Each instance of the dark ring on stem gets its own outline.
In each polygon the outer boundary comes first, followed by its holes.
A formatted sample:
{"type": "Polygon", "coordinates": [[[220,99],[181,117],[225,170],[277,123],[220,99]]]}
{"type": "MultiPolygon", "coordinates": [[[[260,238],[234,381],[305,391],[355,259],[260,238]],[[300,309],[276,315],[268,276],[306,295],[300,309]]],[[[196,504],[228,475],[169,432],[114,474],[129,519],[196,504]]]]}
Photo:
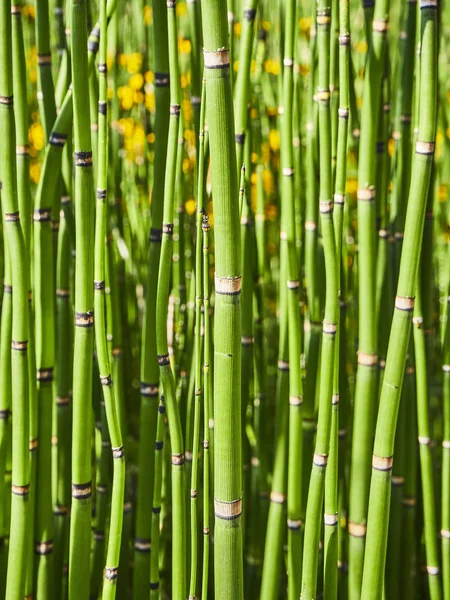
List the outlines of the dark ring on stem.
{"type": "Polygon", "coordinates": [[[209,442],[208,440],[204,440],[203,442],[203,446],[204,450],[208,450],[209,448],[209,442]]]}
{"type": "Polygon", "coordinates": [[[99,47],[99,43],[98,39],[95,39],[92,31],[91,35],[88,40],[88,51],[89,51],[93,53],[97,53],[99,47]]]}
{"type": "Polygon", "coordinates": [[[230,67],[230,58],[228,49],[222,49],[215,51],[211,52],[203,51],[204,57],[204,64],[205,68],[210,69],[222,69],[230,67]]]}
{"type": "Polygon", "coordinates": [[[328,460],[328,455],[326,454],[320,454],[314,453],[313,458],[313,464],[318,467],[326,467],[328,460]]]}
{"type": "Polygon", "coordinates": [[[99,63],[98,68],[99,73],[107,73],[107,64],[105,63],[99,63]]]}
{"type": "Polygon", "coordinates": [[[105,570],[104,575],[106,580],[111,581],[116,580],[118,576],[119,568],[117,567],[106,567],[105,570]]]}
{"type": "Polygon", "coordinates": [[[241,342],[242,346],[247,346],[245,347],[252,346],[254,342],[254,340],[252,336],[241,336],[241,342]]]}
{"type": "Polygon", "coordinates": [[[29,491],[30,485],[28,484],[23,486],[15,485],[13,484],[11,488],[13,494],[24,497],[29,495],[29,491]]]}
{"type": "Polygon", "coordinates": [[[161,414],[165,414],[165,406],[164,404],[160,404],[158,407],[158,412],[161,414]]]}
{"type": "Polygon", "coordinates": [[[150,582],[149,587],[150,585],[150,590],[158,590],[159,588],[159,582],[150,582]]]}
{"type": "Polygon", "coordinates": [[[155,443],[155,450],[159,451],[162,450],[164,446],[164,442],[161,440],[156,440],[155,443]]]}
{"type": "Polygon", "coordinates": [[[12,340],[11,345],[11,349],[14,350],[21,352],[26,352],[27,350],[28,345],[28,341],[18,341],[12,340]]]}
{"type": "Polygon", "coordinates": [[[171,459],[171,461],[172,465],[177,466],[183,466],[184,464],[185,459],[183,454],[172,454],[171,459]]]}
{"type": "Polygon", "coordinates": [[[386,146],[384,141],[378,141],[376,144],[376,153],[381,154],[382,154],[385,152],[386,146]]]}
{"type": "Polygon", "coordinates": [[[68,298],[70,294],[70,291],[67,289],[57,289],[56,292],[56,296],[60,298],[68,298]]]}
{"type": "Polygon", "coordinates": [[[166,73],[156,72],[154,78],[156,87],[165,87],[169,86],[170,82],[170,77],[168,73],[166,73]]]}
{"type": "Polygon", "coordinates": [[[429,8],[433,9],[437,9],[437,0],[420,0],[420,10],[429,8]]]}
{"type": "Polygon", "coordinates": [[[388,472],[392,470],[393,460],[393,456],[387,457],[381,457],[374,454],[372,456],[372,468],[376,470],[381,471],[388,472]]]}
{"type": "Polygon", "coordinates": [[[286,501],[286,495],[282,492],[280,492],[272,490],[270,493],[270,501],[279,504],[284,504],[286,501]]]}
{"type": "Polygon", "coordinates": [[[251,9],[246,9],[243,11],[243,15],[246,20],[250,21],[254,19],[256,15],[256,9],[254,8],[249,8],[251,9]]]}
{"type": "Polygon", "coordinates": [[[16,5],[12,4],[11,7],[11,14],[17,16],[21,17],[21,11],[22,5],[16,5]]]}
{"type": "Polygon", "coordinates": [[[100,379],[102,386],[109,387],[112,385],[112,380],[111,375],[106,375],[108,376],[101,376],[100,379]]]}
{"type": "Polygon", "coordinates": [[[57,406],[68,406],[70,403],[70,396],[56,396],[56,402],[57,406]]]}
{"type": "Polygon", "coordinates": [[[132,509],[132,505],[131,502],[127,502],[124,504],[123,513],[125,514],[127,514],[131,513],[132,509]]]}
{"type": "Polygon", "coordinates": [[[65,134],[54,131],[52,131],[50,135],[49,140],[50,145],[63,148],[65,144],[67,139],[67,135],[65,134]]]}
{"type": "Polygon", "coordinates": [[[103,541],[104,541],[105,537],[105,536],[104,532],[99,530],[95,530],[93,535],[94,541],[98,542],[103,541]]]}
{"type": "Polygon", "coordinates": [[[54,508],[53,513],[56,516],[67,516],[69,513],[69,507],[65,505],[57,504],[56,504],[54,508]]]}
{"type": "Polygon", "coordinates": [[[280,359],[277,364],[279,370],[281,371],[288,372],[289,370],[289,362],[284,360],[280,359]]]}
{"type": "Polygon", "coordinates": [[[159,388],[158,384],[149,384],[142,382],[140,384],[140,392],[141,396],[146,397],[158,397],[159,389],[159,388]]]}
{"type": "Polygon", "coordinates": [[[324,525],[326,526],[330,526],[335,527],[338,523],[338,514],[336,513],[330,513],[332,514],[325,513],[324,516],[324,525]]]}
{"type": "Polygon", "coordinates": [[[50,368],[45,368],[37,369],[36,372],[36,380],[42,383],[48,383],[53,381],[53,367],[48,367],[50,368]]]}
{"type": "Polygon", "coordinates": [[[98,104],[98,110],[99,114],[104,115],[104,117],[107,113],[107,102],[105,101],[99,101],[98,104]]]}
{"type": "MultiPolygon", "coordinates": [[[[76,484],[72,483],[72,498],[81,499],[90,498],[92,493],[91,485],[91,481],[83,484],[76,484]]],[[[98,490],[99,485],[96,489],[98,490]]]]}
{"type": "Polygon", "coordinates": [[[44,541],[36,542],[35,545],[35,554],[40,555],[48,555],[52,553],[53,551],[53,542],[54,541],[50,540],[48,541],[44,541]]]}
{"type": "Polygon", "coordinates": [[[39,444],[39,440],[38,438],[34,438],[34,439],[29,440],[29,451],[32,452],[36,450],[38,448],[39,444]]]}
{"type": "Polygon", "coordinates": [[[38,65],[41,66],[51,66],[51,55],[50,53],[46,54],[38,54],[38,65]]]}
{"type": "Polygon", "coordinates": [[[150,230],[149,241],[152,242],[161,242],[162,234],[162,229],[155,228],[151,228],[150,230]]]}
{"type": "Polygon", "coordinates": [[[3,284],[4,292],[4,293],[8,293],[11,294],[12,292],[12,285],[5,283],[3,284]]]}
{"type": "Polygon", "coordinates": [[[155,514],[160,514],[161,510],[161,506],[157,507],[153,506],[152,509],[152,513],[155,514]]]}
{"type": "Polygon", "coordinates": [[[197,497],[197,490],[193,489],[191,489],[190,494],[191,499],[196,499],[197,497]]]}
{"type": "Polygon", "coordinates": [[[241,498],[231,501],[222,501],[215,498],[214,501],[214,508],[215,516],[223,520],[232,520],[236,519],[240,517],[242,513],[242,500],[241,498]]]}
{"type": "Polygon", "coordinates": [[[94,315],[93,311],[89,311],[85,313],[79,312],[75,312],[75,326],[88,328],[86,327],[92,327],[94,324],[94,315]]]}
{"type": "Polygon", "coordinates": [[[25,156],[29,155],[29,145],[16,145],[16,155],[19,156],[25,156]]]}
{"type": "Polygon", "coordinates": [[[241,133],[236,133],[235,135],[235,139],[236,143],[243,145],[245,141],[245,132],[241,133]]]}
{"type": "Polygon", "coordinates": [[[297,530],[301,529],[302,523],[302,521],[300,520],[287,519],[287,525],[288,529],[293,530],[297,530]]]}
{"type": "Polygon", "coordinates": [[[393,475],[391,480],[392,486],[396,487],[400,487],[404,485],[405,481],[405,479],[403,476],[399,475],[393,475]]]}
{"type": "Polygon", "coordinates": [[[50,222],[51,220],[51,208],[35,208],[33,212],[33,221],[36,222],[50,222]]]}
{"type": "Polygon", "coordinates": [[[420,154],[428,156],[430,156],[434,154],[435,145],[434,142],[418,141],[416,143],[415,150],[416,154],[420,154]]]}
{"type": "Polygon", "coordinates": [[[303,396],[299,395],[299,396],[290,395],[289,398],[289,405],[292,406],[301,406],[303,402],[303,396]]]}
{"type": "Polygon", "coordinates": [[[1,96],[0,94],[0,104],[8,106],[13,106],[14,101],[14,97],[12,96],[1,96]]]}
{"type": "Polygon", "coordinates": [[[366,536],[366,532],[367,528],[365,524],[353,523],[355,522],[349,521],[348,524],[348,530],[349,534],[353,537],[363,538],[366,536]]]}
{"type": "Polygon", "coordinates": [[[149,553],[151,549],[151,544],[150,539],[146,538],[147,539],[136,537],[134,541],[134,546],[135,550],[141,553],[149,553]]]}
{"type": "Polygon", "coordinates": [[[99,483],[98,485],[97,483],[96,489],[97,493],[101,494],[105,494],[107,491],[107,486],[104,484],[99,483]]]}
{"type": "Polygon", "coordinates": [[[75,151],[74,153],[75,165],[77,167],[91,167],[92,165],[92,152],[90,151],[75,151]]]}
{"type": "Polygon", "coordinates": [[[94,281],[94,290],[96,290],[101,291],[105,289],[105,281],[94,281]]]}
{"type": "Polygon", "coordinates": [[[415,298],[414,297],[410,297],[404,296],[406,297],[399,296],[397,295],[395,299],[395,308],[399,310],[409,312],[413,311],[414,307],[415,298]]]}
{"type": "Polygon", "coordinates": [[[170,223],[163,223],[162,228],[162,234],[170,235],[174,235],[173,234],[174,225],[170,223]]]}
{"type": "Polygon", "coordinates": [[[387,32],[388,27],[388,23],[387,19],[374,19],[372,23],[372,31],[384,34],[388,33],[387,32]]]}
{"type": "Polygon", "coordinates": [[[203,534],[205,535],[209,535],[210,531],[210,528],[208,527],[204,527],[203,530],[203,534]]]}
{"type": "Polygon", "coordinates": [[[0,412],[0,420],[4,420],[8,419],[11,413],[10,409],[1,409],[0,412]]]}
{"type": "Polygon", "coordinates": [[[215,290],[216,294],[223,295],[237,295],[241,293],[241,276],[233,277],[218,277],[216,274],[215,279],[215,290]]]}
{"type": "Polygon", "coordinates": [[[179,104],[170,104],[170,115],[173,116],[179,116],[181,108],[179,104]]]}
{"type": "Polygon", "coordinates": [[[344,46],[349,46],[350,44],[350,34],[348,33],[346,33],[339,36],[339,45],[344,46]]]}
{"type": "Polygon", "coordinates": [[[159,366],[166,366],[170,365],[169,353],[166,354],[157,356],[159,366]]]}
{"type": "Polygon", "coordinates": [[[55,220],[51,220],[51,228],[52,232],[58,232],[59,230],[60,225],[59,221],[55,220]]]}
{"type": "Polygon", "coordinates": [[[18,211],[11,213],[6,213],[4,214],[4,218],[5,222],[19,222],[20,220],[20,212],[18,211]]]}
{"type": "Polygon", "coordinates": [[[116,459],[120,459],[124,457],[124,450],[123,446],[119,446],[121,447],[113,447],[112,450],[113,458],[116,459]]]}

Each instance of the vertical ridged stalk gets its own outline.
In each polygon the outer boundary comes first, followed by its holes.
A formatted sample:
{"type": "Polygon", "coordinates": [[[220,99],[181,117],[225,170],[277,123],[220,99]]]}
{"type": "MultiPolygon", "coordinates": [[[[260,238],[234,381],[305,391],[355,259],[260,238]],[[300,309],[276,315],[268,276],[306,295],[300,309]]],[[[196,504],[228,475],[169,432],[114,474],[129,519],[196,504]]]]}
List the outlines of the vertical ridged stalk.
{"type": "Polygon", "coordinates": [[[91,431],[92,366],[94,309],[94,207],[91,141],[88,89],[87,22],[87,9],[85,0],[74,0],[71,4],[72,14],[71,51],[74,125],[74,143],[75,185],[74,190],[76,234],[75,289],[75,322],[73,386],[72,465],[72,501],[70,535],[69,578],[69,598],[83,600],[89,596],[89,567],[91,532],[91,453],[90,449],[91,431]]]}
{"type": "Polygon", "coordinates": [[[179,412],[176,398],[174,377],[169,358],[167,335],[167,322],[171,260],[173,241],[174,194],[175,188],[177,144],[180,114],[180,102],[176,10],[176,0],[167,0],[168,18],[168,36],[170,79],[170,115],[164,197],[161,254],[158,278],[156,313],[157,317],[156,334],[158,361],[167,410],[172,457],[172,545],[172,597],[176,600],[184,600],[187,588],[186,583],[186,562],[185,558],[186,546],[185,534],[184,445],[179,412]]]}
{"type": "Polygon", "coordinates": [[[330,29],[331,21],[330,8],[325,1],[318,0],[317,5],[318,86],[317,96],[319,107],[319,154],[320,176],[319,203],[325,263],[326,283],[325,311],[322,334],[318,426],[307,503],[302,578],[302,600],[311,600],[316,597],[318,562],[318,549],[321,531],[325,479],[329,450],[332,415],[332,403],[334,370],[334,357],[339,306],[338,299],[338,267],[333,219],[333,197],[332,186],[330,96],[329,84],[330,72],[330,29]]]}
{"type": "Polygon", "coordinates": [[[281,153],[282,181],[280,253],[284,251],[287,257],[287,280],[280,283],[286,287],[289,328],[288,336],[289,374],[289,434],[287,492],[288,557],[287,561],[288,575],[288,600],[297,600],[300,594],[303,533],[301,516],[302,498],[302,453],[303,449],[302,428],[302,412],[303,390],[300,361],[302,345],[302,335],[300,319],[299,292],[300,287],[298,257],[296,245],[295,223],[294,164],[293,139],[294,50],[296,39],[296,0],[288,0],[285,5],[283,92],[283,113],[281,125],[281,153]]]}
{"type": "Polygon", "coordinates": [[[141,392],[141,400],[138,465],[139,469],[134,550],[133,594],[136,600],[146,593],[148,588],[148,575],[150,567],[150,538],[152,517],[147,508],[153,499],[154,464],[155,456],[153,448],[155,442],[159,388],[159,371],[156,346],[156,292],[161,246],[161,234],[168,132],[169,122],[169,72],[167,38],[167,13],[165,0],[158,0],[153,3],[155,91],[156,117],[155,122],[155,143],[154,176],[152,194],[148,265],[142,333],[140,386],[141,392]]]}
{"type": "Polygon", "coordinates": [[[368,33],[373,13],[372,32],[368,37],[369,51],[365,71],[361,117],[361,133],[359,149],[357,207],[358,223],[358,303],[358,338],[358,366],[355,392],[349,499],[349,600],[359,599],[360,595],[364,555],[370,476],[370,458],[372,449],[378,385],[378,372],[375,274],[376,266],[376,194],[375,151],[378,132],[379,109],[381,98],[381,80],[385,62],[386,40],[389,4],[387,0],[377,0],[374,8],[366,4],[366,29],[368,33]]]}
{"type": "MultiPolygon", "coordinates": [[[[414,307],[413,329],[416,370],[416,394],[418,435],[422,493],[423,516],[426,568],[430,600],[438,600],[442,597],[440,576],[438,547],[434,476],[433,471],[433,457],[431,445],[431,437],[428,375],[427,370],[427,353],[424,329],[424,319],[422,313],[422,292],[421,285],[423,277],[419,276],[414,307]]],[[[429,275],[424,269],[423,275],[429,275]]]]}
{"type": "Polygon", "coordinates": [[[436,126],[437,38],[437,7],[421,1],[421,55],[419,95],[420,99],[418,131],[408,204],[394,315],[390,334],[385,371],[381,392],[372,463],[372,477],[369,503],[367,537],[361,597],[367,600],[378,599],[382,593],[387,541],[391,481],[395,433],[409,338],[411,330],[411,320],[417,283],[417,278],[427,197],[433,161],[436,126]]]}
{"type": "MultiPolygon", "coordinates": [[[[345,465],[338,465],[338,459],[345,456],[340,450],[343,444],[338,440],[340,417],[339,405],[340,397],[340,387],[344,388],[344,383],[340,381],[340,365],[345,359],[341,352],[341,342],[342,329],[346,324],[341,319],[341,312],[338,312],[334,366],[332,404],[332,418],[329,457],[325,479],[325,493],[324,590],[324,594],[331,599],[337,597],[338,585],[338,523],[339,519],[338,502],[338,486],[346,483],[343,477],[339,478],[339,472],[345,471],[345,465]]],[[[334,17],[339,22],[339,106],[338,113],[336,170],[333,219],[335,236],[338,286],[338,295],[341,299],[341,254],[343,230],[346,176],[347,174],[347,153],[349,106],[349,64],[350,42],[350,13],[348,0],[340,0],[338,7],[339,15],[334,17]]]]}
{"type": "Polygon", "coordinates": [[[242,507],[241,397],[241,321],[240,298],[241,280],[238,188],[236,164],[227,20],[225,3],[220,0],[212,0],[203,5],[204,60],[206,76],[206,110],[211,116],[208,120],[214,207],[215,255],[215,293],[214,416],[214,464],[215,542],[214,568],[215,574],[215,596],[217,600],[231,597],[237,600],[243,599],[243,546],[241,521],[242,507]]]}
{"type": "Polygon", "coordinates": [[[102,387],[113,460],[113,474],[111,498],[111,512],[102,597],[105,600],[114,600],[116,594],[123,521],[125,481],[125,460],[119,413],[113,385],[106,333],[105,268],[107,217],[108,127],[107,112],[107,41],[106,0],[101,0],[100,12],[99,85],[98,118],[98,138],[97,197],[95,241],[94,291],[95,327],[95,339],[100,379],[102,387]]]}
{"type": "Polygon", "coordinates": [[[29,407],[28,344],[29,324],[28,301],[28,265],[23,220],[19,211],[17,188],[16,149],[16,136],[13,106],[13,100],[11,26],[11,4],[9,0],[3,0],[0,4],[0,127],[3,139],[0,149],[0,167],[2,186],[2,208],[4,223],[4,238],[11,266],[11,281],[14,292],[12,300],[11,381],[12,435],[12,486],[10,534],[6,590],[6,598],[13,600],[21,600],[24,598],[29,535],[28,526],[30,469],[29,452],[29,407]]]}

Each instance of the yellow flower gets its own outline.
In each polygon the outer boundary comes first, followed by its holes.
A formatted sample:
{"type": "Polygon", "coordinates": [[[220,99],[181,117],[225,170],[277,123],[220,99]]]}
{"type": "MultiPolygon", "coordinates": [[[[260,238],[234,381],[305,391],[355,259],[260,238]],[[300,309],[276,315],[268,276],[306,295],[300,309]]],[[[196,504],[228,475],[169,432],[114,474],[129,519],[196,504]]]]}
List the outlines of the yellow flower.
{"type": "Polygon", "coordinates": [[[191,198],[189,198],[185,203],[185,209],[187,214],[191,216],[195,213],[196,207],[196,203],[195,199],[191,198]]]}
{"type": "Polygon", "coordinates": [[[37,184],[39,182],[40,174],[40,166],[38,163],[34,162],[30,165],[30,177],[33,182],[33,183],[37,184]]]}
{"type": "Polygon", "coordinates": [[[189,122],[192,120],[193,116],[192,106],[190,101],[186,99],[185,98],[182,102],[182,106],[183,118],[185,122],[189,122]]]}
{"type": "Polygon", "coordinates": [[[241,33],[241,23],[239,22],[235,22],[234,25],[234,33],[236,37],[240,37],[241,33]]]}
{"type": "Polygon", "coordinates": [[[44,134],[43,129],[40,123],[33,123],[29,129],[29,139],[34,148],[38,151],[42,150],[45,145],[44,134]]]}
{"type": "Polygon", "coordinates": [[[278,151],[280,148],[280,138],[279,131],[274,129],[272,129],[269,133],[269,140],[270,148],[274,151],[278,151]]]}
{"type": "Polygon", "coordinates": [[[312,23],[312,18],[310,17],[302,17],[299,21],[299,27],[301,31],[305,34],[309,33],[312,23]]]}
{"type": "Polygon", "coordinates": [[[150,112],[154,112],[155,110],[155,94],[153,93],[150,94],[146,93],[145,96],[145,103],[146,109],[150,112]]]}
{"type": "Polygon", "coordinates": [[[145,5],[143,10],[144,20],[145,25],[151,25],[152,23],[152,7],[148,5],[145,5]]]}
{"type": "Polygon", "coordinates": [[[145,74],[145,82],[148,83],[153,83],[154,79],[154,73],[151,71],[147,71],[145,74]]]}
{"type": "Polygon", "coordinates": [[[135,91],[140,90],[144,84],[144,78],[141,73],[136,73],[130,77],[129,80],[128,84],[131,89],[135,91]]]}
{"type": "Polygon", "coordinates": [[[177,16],[185,16],[187,13],[187,6],[185,2],[177,2],[176,7],[176,12],[177,16]]]}
{"type": "Polygon", "coordinates": [[[139,72],[141,68],[142,64],[142,55],[139,53],[133,53],[129,55],[128,56],[127,67],[128,73],[133,74],[139,72]]]}
{"type": "Polygon", "coordinates": [[[438,198],[439,202],[446,202],[448,195],[448,186],[444,184],[440,184],[438,188],[438,198]]]}
{"type": "Polygon", "coordinates": [[[356,52],[362,53],[366,53],[368,49],[368,45],[367,45],[366,41],[362,40],[358,42],[355,47],[356,52]]]}
{"type": "Polygon", "coordinates": [[[347,179],[346,186],[346,193],[352,194],[356,194],[358,187],[358,182],[356,177],[352,177],[347,179]]]}

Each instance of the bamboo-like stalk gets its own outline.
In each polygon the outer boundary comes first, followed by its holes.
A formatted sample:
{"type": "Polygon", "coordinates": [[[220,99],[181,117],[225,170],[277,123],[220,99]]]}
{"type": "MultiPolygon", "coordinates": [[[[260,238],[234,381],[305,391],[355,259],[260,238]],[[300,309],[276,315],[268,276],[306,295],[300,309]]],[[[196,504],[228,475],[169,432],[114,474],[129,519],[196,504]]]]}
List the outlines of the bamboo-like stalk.
{"type": "Polygon", "coordinates": [[[52,60],[50,44],[49,17],[49,5],[48,0],[39,0],[36,4],[36,46],[38,57],[38,86],[40,110],[46,140],[48,140],[51,132],[56,115],[55,93],[52,75],[52,60]]]}
{"type": "MultiPolygon", "coordinates": [[[[338,523],[339,519],[338,500],[338,482],[344,483],[343,478],[339,479],[339,469],[345,469],[337,463],[340,457],[338,449],[338,441],[340,417],[339,405],[340,397],[340,386],[344,387],[340,379],[340,362],[345,358],[341,353],[341,346],[340,342],[342,327],[346,328],[339,311],[338,317],[334,363],[331,430],[329,459],[325,479],[325,501],[324,580],[324,592],[328,598],[336,598],[338,589],[338,523]]],[[[343,229],[345,194],[345,186],[347,171],[347,152],[349,109],[349,59],[350,37],[350,13],[348,0],[340,0],[338,7],[339,14],[336,18],[339,25],[339,98],[336,167],[336,172],[333,216],[336,251],[338,286],[338,294],[341,299],[341,254],[343,229]]]]}
{"type": "Polygon", "coordinates": [[[393,321],[390,334],[385,373],[382,387],[372,463],[372,479],[369,505],[367,539],[361,596],[368,599],[381,597],[383,583],[379,574],[383,573],[386,554],[388,512],[385,507],[389,501],[393,458],[395,431],[409,335],[411,326],[411,315],[413,311],[425,211],[433,157],[436,121],[437,46],[436,41],[436,6],[423,1],[420,5],[421,35],[420,98],[418,132],[406,219],[403,247],[393,321]]]}
{"type": "Polygon", "coordinates": [[[215,288],[214,411],[214,463],[215,543],[214,565],[215,577],[215,599],[232,597],[238,600],[243,597],[242,533],[241,526],[242,502],[242,474],[240,389],[241,337],[240,292],[241,286],[238,190],[233,132],[233,112],[230,77],[230,60],[225,2],[214,0],[203,6],[204,61],[206,78],[206,108],[208,116],[211,169],[213,177],[215,252],[215,288]]]}
{"type": "Polygon", "coordinates": [[[359,276],[358,287],[358,367],[355,393],[349,499],[349,600],[360,598],[360,594],[364,554],[370,475],[370,462],[376,410],[378,371],[375,279],[376,257],[376,210],[375,200],[379,190],[375,189],[376,180],[374,152],[378,133],[379,107],[381,96],[381,79],[385,62],[388,3],[384,0],[377,0],[374,8],[365,3],[366,22],[369,50],[364,81],[359,160],[358,167],[358,272],[359,276]],[[372,13],[373,17],[371,36],[368,34],[372,13]]]}
{"type": "Polygon", "coordinates": [[[167,410],[172,456],[172,516],[173,520],[172,581],[172,597],[176,600],[184,599],[186,592],[186,563],[184,473],[184,445],[178,406],[176,402],[174,378],[169,359],[167,336],[167,321],[170,269],[172,254],[172,244],[174,205],[174,188],[175,184],[177,143],[180,113],[179,73],[178,62],[176,10],[176,1],[168,0],[167,4],[168,16],[168,36],[170,79],[170,115],[165,183],[161,254],[159,271],[156,310],[157,319],[156,330],[157,351],[161,382],[163,386],[167,410]]]}
{"type": "Polygon", "coordinates": [[[16,600],[24,598],[29,534],[27,526],[29,503],[28,499],[30,478],[29,465],[29,410],[28,347],[29,327],[28,296],[28,265],[23,220],[19,211],[17,190],[16,145],[16,136],[13,107],[12,55],[11,36],[11,3],[7,0],[0,3],[0,128],[5,138],[0,150],[0,168],[2,184],[2,206],[5,242],[8,246],[8,254],[11,266],[11,281],[14,294],[12,301],[11,378],[12,438],[12,479],[11,520],[6,589],[6,597],[16,600]]]}
{"type": "Polygon", "coordinates": [[[152,515],[148,511],[149,497],[153,500],[154,462],[155,458],[153,446],[156,435],[159,377],[156,344],[156,290],[161,246],[162,218],[165,178],[165,170],[169,121],[169,71],[167,41],[167,16],[165,1],[158,1],[153,4],[154,48],[156,121],[155,126],[155,152],[151,212],[152,221],[149,239],[149,251],[147,281],[143,321],[143,329],[141,353],[141,395],[139,465],[139,481],[137,497],[133,589],[134,598],[138,598],[146,592],[150,565],[150,539],[152,515]]]}
{"type": "Polygon", "coordinates": [[[157,427],[155,446],[154,479],[152,506],[152,526],[151,530],[152,550],[150,560],[150,600],[159,600],[160,596],[159,565],[159,546],[161,522],[160,520],[161,512],[162,466],[165,430],[164,421],[165,412],[164,397],[161,396],[158,408],[157,427]]]}
{"type": "MultiPolygon", "coordinates": [[[[11,7],[12,24],[13,68],[15,74],[13,78],[13,89],[16,100],[14,112],[16,132],[16,157],[18,205],[22,220],[26,260],[30,262],[31,232],[31,198],[29,176],[29,157],[27,85],[27,77],[22,19],[22,3],[17,4],[11,7]]],[[[29,406],[30,424],[29,428],[30,444],[30,490],[29,499],[30,505],[28,526],[30,531],[34,532],[34,492],[36,479],[37,415],[35,373],[36,366],[35,347],[35,333],[33,323],[33,310],[31,300],[31,279],[28,284],[30,290],[28,307],[29,313],[28,358],[29,406]]],[[[33,567],[34,553],[34,536],[30,535],[28,540],[27,579],[25,591],[26,596],[34,590],[34,571],[33,567]]]]}
{"type": "Polygon", "coordinates": [[[296,246],[295,223],[293,132],[293,98],[294,90],[293,81],[296,11],[296,2],[290,1],[285,4],[283,95],[282,136],[281,162],[282,166],[282,201],[281,212],[280,253],[285,252],[287,261],[286,280],[280,283],[286,287],[289,326],[288,341],[289,368],[289,456],[287,482],[288,571],[288,597],[292,600],[298,598],[300,594],[303,535],[301,518],[302,496],[304,492],[302,488],[302,414],[303,388],[301,374],[300,359],[302,344],[300,321],[299,292],[300,287],[298,259],[296,246]]]}
{"type": "Polygon", "coordinates": [[[111,513],[102,598],[114,600],[116,594],[123,521],[125,482],[125,460],[118,406],[115,398],[107,343],[105,318],[106,312],[105,293],[105,270],[107,207],[108,135],[107,104],[107,23],[106,0],[100,6],[99,90],[98,113],[98,135],[97,198],[95,244],[94,288],[95,302],[95,336],[97,355],[111,445],[113,461],[113,474],[111,498],[111,513]]]}
{"type": "MultiPolygon", "coordinates": [[[[441,550],[443,593],[444,600],[450,599],[450,321],[449,317],[450,313],[450,285],[447,291],[447,320],[443,340],[443,362],[442,366],[443,376],[443,415],[442,472],[441,501],[442,508],[441,519],[441,550]]],[[[446,253],[450,256],[450,252],[446,253]]]]}
{"type": "Polygon", "coordinates": [[[87,41],[87,14],[84,0],[71,2],[71,54],[73,98],[75,162],[75,185],[74,189],[76,232],[74,364],[72,447],[72,501],[70,533],[69,580],[69,598],[87,598],[89,594],[89,578],[85,576],[89,569],[89,561],[91,534],[91,475],[90,454],[91,417],[93,333],[94,317],[94,292],[92,283],[94,279],[94,209],[91,140],[89,106],[86,77],[88,72],[87,41]]]}
{"type": "Polygon", "coordinates": [[[237,169],[238,173],[242,165],[245,138],[247,126],[248,102],[250,87],[250,66],[252,55],[252,51],[254,36],[254,25],[258,4],[258,0],[246,0],[243,5],[242,31],[241,35],[239,59],[239,68],[234,88],[235,124],[235,135],[236,149],[237,169]]]}

